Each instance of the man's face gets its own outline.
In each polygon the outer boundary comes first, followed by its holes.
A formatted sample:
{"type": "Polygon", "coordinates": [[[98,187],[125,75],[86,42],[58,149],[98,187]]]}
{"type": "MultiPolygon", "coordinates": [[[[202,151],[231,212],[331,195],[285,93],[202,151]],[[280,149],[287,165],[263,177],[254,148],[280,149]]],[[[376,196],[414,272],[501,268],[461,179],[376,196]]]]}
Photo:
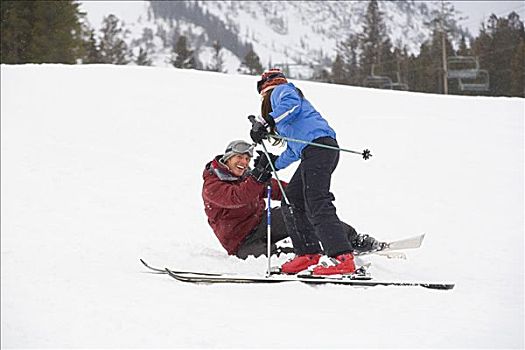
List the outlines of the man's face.
{"type": "Polygon", "coordinates": [[[247,171],[251,158],[248,154],[236,154],[226,161],[226,165],[233,174],[239,177],[241,176],[247,171]]]}

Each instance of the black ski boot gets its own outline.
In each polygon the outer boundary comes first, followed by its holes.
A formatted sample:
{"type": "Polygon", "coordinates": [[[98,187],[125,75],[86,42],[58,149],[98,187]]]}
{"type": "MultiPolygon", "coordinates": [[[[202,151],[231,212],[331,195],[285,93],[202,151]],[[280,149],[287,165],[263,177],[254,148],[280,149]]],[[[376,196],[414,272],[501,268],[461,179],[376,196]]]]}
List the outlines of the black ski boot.
{"type": "Polygon", "coordinates": [[[387,244],[383,242],[380,242],[367,234],[356,234],[351,241],[354,251],[353,250],[354,255],[361,255],[371,253],[382,250],[387,244]]]}

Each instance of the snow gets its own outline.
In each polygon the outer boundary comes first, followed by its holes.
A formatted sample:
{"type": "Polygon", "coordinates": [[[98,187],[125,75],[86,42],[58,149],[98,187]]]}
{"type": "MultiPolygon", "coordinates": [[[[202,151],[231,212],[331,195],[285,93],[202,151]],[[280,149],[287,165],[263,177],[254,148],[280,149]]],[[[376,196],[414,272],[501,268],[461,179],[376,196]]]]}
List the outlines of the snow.
{"type": "MultiPolygon", "coordinates": [[[[220,19],[230,27],[234,28],[242,42],[251,43],[263,66],[275,66],[285,68],[295,77],[310,77],[318,67],[326,65],[326,57],[335,58],[336,43],[347,37],[351,33],[361,33],[363,13],[366,9],[366,2],[346,1],[338,2],[302,1],[272,2],[250,1],[201,1],[195,3],[204,11],[220,19]]],[[[154,18],[148,1],[79,1],[81,11],[86,13],[86,18],[91,27],[100,30],[104,17],[113,14],[122,21],[127,32],[126,41],[141,39],[144,29],[150,29],[156,32],[159,27],[170,33],[175,25],[180,33],[192,38],[207,31],[202,27],[183,19],[175,21],[154,18]]],[[[421,13],[409,14],[392,2],[380,2],[381,9],[385,14],[385,18],[392,43],[406,43],[409,53],[419,52],[420,44],[430,36],[430,30],[422,24],[428,21],[421,13]]],[[[171,48],[163,46],[157,36],[154,51],[151,55],[153,66],[162,67],[170,67],[169,58],[171,48]]],[[[232,75],[236,73],[243,57],[238,57],[224,46],[224,70],[232,75]]],[[[205,66],[210,63],[209,51],[213,49],[209,43],[201,46],[190,45],[199,59],[205,66]]],[[[426,1],[425,6],[435,7],[437,5],[426,1]]],[[[416,3],[407,5],[413,7],[416,3]]],[[[137,54],[138,48],[133,50],[137,54]]]]}
{"type": "MultiPolygon", "coordinates": [[[[147,273],[139,257],[156,266],[198,270],[265,274],[266,258],[241,261],[226,255],[208,226],[200,196],[204,164],[223,151],[229,140],[249,137],[247,115],[258,112],[260,102],[255,90],[256,77],[164,68],[100,65],[1,65],[1,348],[334,348],[524,348],[524,99],[515,98],[464,97],[377,90],[295,81],[336,130],[341,147],[359,150],[370,148],[374,157],[366,161],[355,155],[343,154],[332,184],[339,216],[360,231],[387,240],[427,233],[421,249],[408,252],[408,260],[391,260],[377,256],[360,257],[359,263],[372,262],[371,272],[376,278],[456,282],[455,290],[443,291],[403,287],[350,288],[345,286],[271,285],[189,285],[164,276],[147,273]]],[[[282,179],[290,179],[293,167],[280,172],[282,179]]],[[[271,260],[277,265],[290,255],[271,260]]]]}

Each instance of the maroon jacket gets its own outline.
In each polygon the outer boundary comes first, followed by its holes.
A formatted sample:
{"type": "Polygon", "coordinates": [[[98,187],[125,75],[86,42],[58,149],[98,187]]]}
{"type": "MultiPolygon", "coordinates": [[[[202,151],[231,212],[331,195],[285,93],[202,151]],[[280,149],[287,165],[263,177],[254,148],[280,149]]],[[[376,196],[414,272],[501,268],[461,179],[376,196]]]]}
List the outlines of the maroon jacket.
{"type": "MultiPolygon", "coordinates": [[[[232,174],[226,166],[218,161],[221,156],[217,156],[214,160],[207,164],[203,173],[204,181],[202,195],[209,224],[222,245],[230,255],[234,255],[245,237],[259,225],[265,212],[266,185],[258,182],[251,176],[244,176],[240,178],[232,174]]],[[[277,181],[272,178],[272,199],[280,200],[282,196],[277,181]]]]}

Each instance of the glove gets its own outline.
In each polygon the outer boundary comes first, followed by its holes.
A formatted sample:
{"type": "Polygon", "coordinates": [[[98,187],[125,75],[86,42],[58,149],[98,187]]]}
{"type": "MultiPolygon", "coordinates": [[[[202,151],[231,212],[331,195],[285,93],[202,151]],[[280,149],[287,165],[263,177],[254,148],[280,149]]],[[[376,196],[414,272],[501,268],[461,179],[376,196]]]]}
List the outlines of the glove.
{"type": "MultiPolygon", "coordinates": [[[[271,172],[272,168],[268,161],[268,157],[267,156],[263,154],[263,152],[259,150],[260,151],[256,151],[258,154],[254,161],[254,167],[260,167],[266,169],[271,172]]],[[[275,169],[275,162],[278,157],[278,156],[271,153],[268,153],[269,156],[272,164],[273,164],[275,169]]]]}
{"type": "Polygon", "coordinates": [[[250,134],[251,137],[254,142],[259,144],[262,143],[262,140],[266,139],[267,135],[269,134],[267,130],[263,124],[259,122],[254,122],[251,129],[250,134]]]}
{"type": "MultiPolygon", "coordinates": [[[[254,162],[254,168],[251,172],[251,175],[259,182],[264,183],[271,179],[272,175],[272,168],[269,161],[267,156],[261,151],[257,151],[258,155],[254,162]]],[[[278,156],[268,153],[272,165],[278,157],[278,156]]]]}
{"type": "Polygon", "coordinates": [[[254,177],[255,180],[261,183],[265,183],[271,179],[272,175],[272,174],[271,170],[268,170],[264,168],[257,167],[253,169],[252,169],[250,173],[250,175],[254,177]]]}

